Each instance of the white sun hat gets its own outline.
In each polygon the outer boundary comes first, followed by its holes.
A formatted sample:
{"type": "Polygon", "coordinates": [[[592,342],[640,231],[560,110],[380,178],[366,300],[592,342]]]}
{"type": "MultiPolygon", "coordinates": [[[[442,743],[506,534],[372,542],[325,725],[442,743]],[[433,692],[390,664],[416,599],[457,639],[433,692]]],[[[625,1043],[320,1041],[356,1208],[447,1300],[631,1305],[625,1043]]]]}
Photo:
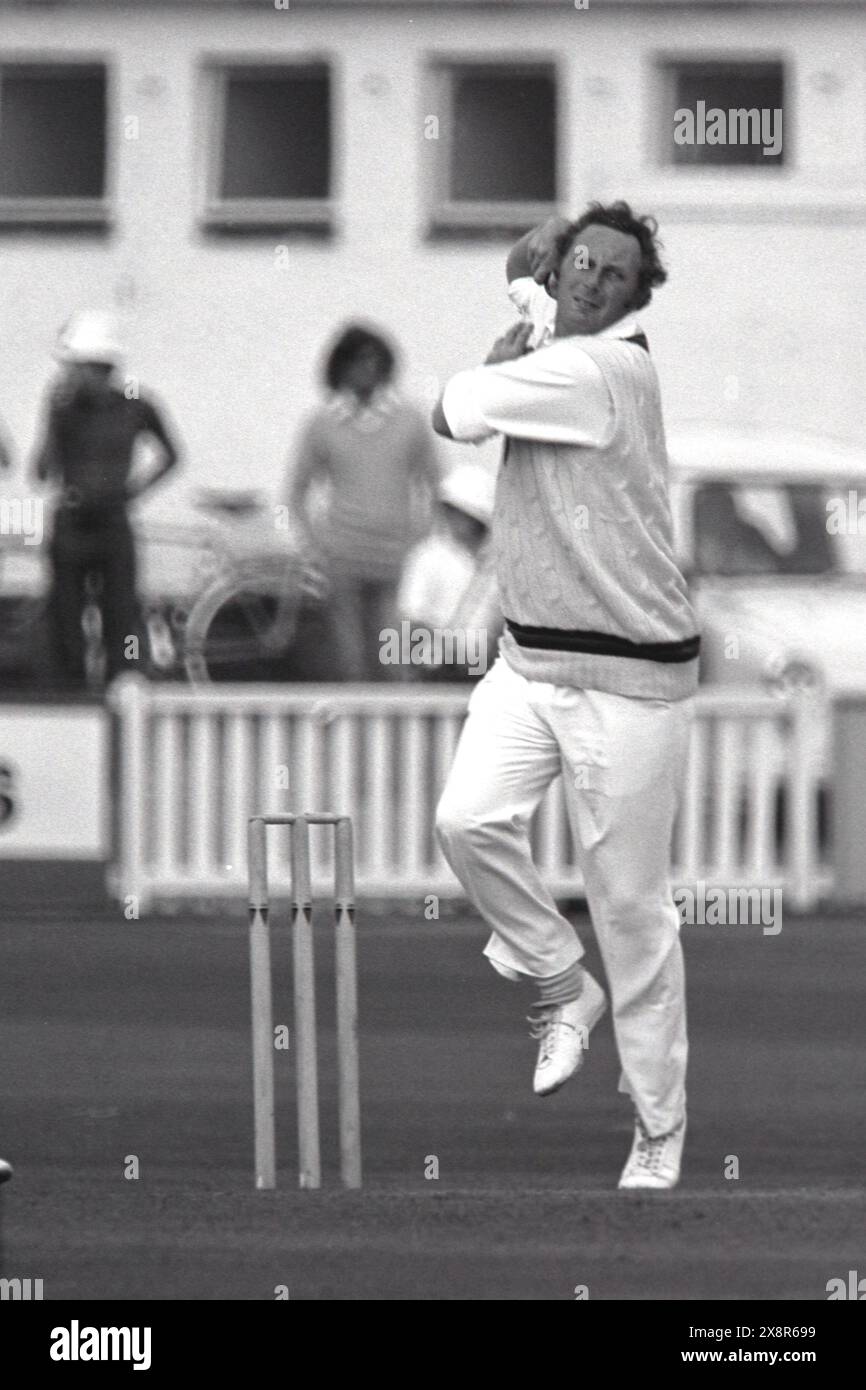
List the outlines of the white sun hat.
{"type": "Polygon", "coordinates": [[[492,519],[496,480],[494,472],[480,464],[460,464],[450,470],[440,484],[439,500],[462,511],[488,527],[492,519]]]}
{"type": "Polygon", "coordinates": [[[125,355],[125,350],[121,341],[117,323],[111,314],[100,311],[84,310],[72,315],[60,331],[55,349],[55,356],[59,361],[69,363],[101,363],[118,367],[125,355]]]}

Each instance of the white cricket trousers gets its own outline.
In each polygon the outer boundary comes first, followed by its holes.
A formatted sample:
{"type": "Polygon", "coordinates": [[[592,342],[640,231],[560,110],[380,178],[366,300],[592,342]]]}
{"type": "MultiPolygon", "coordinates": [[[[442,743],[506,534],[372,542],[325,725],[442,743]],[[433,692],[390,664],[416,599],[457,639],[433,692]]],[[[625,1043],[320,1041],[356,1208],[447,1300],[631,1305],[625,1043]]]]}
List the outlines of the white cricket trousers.
{"type": "Polygon", "coordinates": [[[642,699],[527,680],[500,657],[474,691],[451,771],[437,810],[437,830],[444,854],[473,904],[493,930],[484,952],[499,973],[542,978],[558,974],[584,955],[573,926],[560,914],[532,859],[529,836],[530,819],[549,783],[561,773],[591,916],[609,983],[613,1022],[622,1071],[620,1089],[630,1094],[649,1135],[660,1135],[676,1127],[684,1113],[687,1048],[684,971],[677,912],[669,879],[672,829],[686,756],[691,702],[642,699]]]}

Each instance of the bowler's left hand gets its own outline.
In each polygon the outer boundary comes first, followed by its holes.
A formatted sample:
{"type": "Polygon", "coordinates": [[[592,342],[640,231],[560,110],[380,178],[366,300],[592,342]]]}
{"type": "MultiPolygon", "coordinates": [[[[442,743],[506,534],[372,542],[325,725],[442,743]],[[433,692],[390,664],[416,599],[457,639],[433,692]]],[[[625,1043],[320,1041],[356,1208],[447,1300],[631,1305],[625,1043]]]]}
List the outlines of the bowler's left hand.
{"type": "Polygon", "coordinates": [[[532,331],[532,323],[523,321],[514,325],[496,340],[490,352],[485,360],[485,365],[491,365],[520,358],[529,351],[529,341],[532,331]]]}

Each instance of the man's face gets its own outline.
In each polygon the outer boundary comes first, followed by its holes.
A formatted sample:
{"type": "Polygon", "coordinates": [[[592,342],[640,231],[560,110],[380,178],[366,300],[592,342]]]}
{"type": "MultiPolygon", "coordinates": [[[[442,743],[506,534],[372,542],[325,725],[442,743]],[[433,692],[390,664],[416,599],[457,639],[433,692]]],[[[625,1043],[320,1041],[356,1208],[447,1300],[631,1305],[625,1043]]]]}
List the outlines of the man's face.
{"type": "Polygon", "coordinates": [[[598,224],[590,224],[581,231],[563,258],[559,271],[551,280],[557,302],[555,336],[596,334],[617,321],[630,309],[637,292],[641,259],[641,248],[636,236],[598,224]]]}
{"type": "Polygon", "coordinates": [[[97,397],[106,392],[110,384],[113,370],[109,364],[93,362],[73,362],[68,365],[67,375],[72,391],[79,396],[88,398],[97,397]]]}
{"type": "Polygon", "coordinates": [[[360,398],[366,399],[383,383],[386,375],[381,355],[374,346],[368,345],[360,349],[346,365],[343,373],[342,386],[352,391],[360,398]]]}

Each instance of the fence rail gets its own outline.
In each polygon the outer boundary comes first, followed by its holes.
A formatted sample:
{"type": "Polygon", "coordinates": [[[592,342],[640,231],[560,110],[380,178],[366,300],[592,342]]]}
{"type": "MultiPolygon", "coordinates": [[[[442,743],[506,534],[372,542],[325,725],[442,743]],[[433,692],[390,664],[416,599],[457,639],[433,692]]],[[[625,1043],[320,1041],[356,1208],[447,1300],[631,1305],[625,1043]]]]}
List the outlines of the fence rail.
{"type": "MultiPolygon", "coordinates": [[[[246,872],[246,823],[249,815],[327,808],[354,817],[357,893],[373,897],[460,896],[462,891],[442,857],[434,836],[433,814],[460,732],[468,698],[467,687],[297,686],[218,685],[206,688],[152,684],[132,675],[116,682],[109,699],[119,721],[119,824],[110,886],[117,898],[135,897],[141,910],[173,902],[243,896],[246,872]]],[[[807,908],[831,888],[831,874],[819,858],[813,747],[815,713],[805,700],[783,701],[763,690],[702,689],[696,697],[683,799],[674,839],[674,882],[784,888],[791,908],[807,908]]],[[[557,778],[539,806],[532,828],[536,856],[555,896],[581,896],[582,880],[568,823],[561,781],[557,778]]],[[[328,837],[314,836],[312,850],[314,889],[324,894],[333,878],[328,837]]],[[[275,835],[270,876],[274,894],[289,893],[288,843],[275,835]]]]}

